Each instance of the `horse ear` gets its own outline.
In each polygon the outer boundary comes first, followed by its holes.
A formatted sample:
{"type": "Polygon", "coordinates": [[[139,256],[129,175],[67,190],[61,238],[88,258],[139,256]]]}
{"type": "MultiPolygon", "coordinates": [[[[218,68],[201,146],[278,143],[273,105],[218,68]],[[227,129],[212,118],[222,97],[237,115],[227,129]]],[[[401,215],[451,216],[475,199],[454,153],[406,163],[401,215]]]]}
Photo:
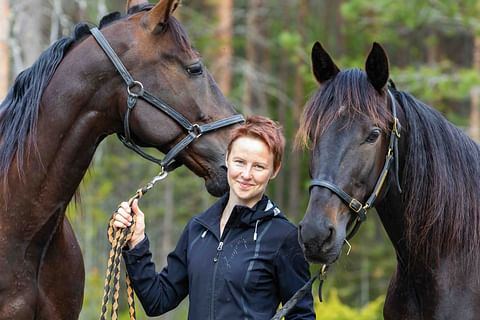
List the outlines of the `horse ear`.
{"type": "Polygon", "coordinates": [[[335,64],[329,55],[318,41],[313,44],[311,55],[312,63],[312,67],[314,75],[320,85],[336,76],[336,74],[340,72],[339,68],[335,64]]]}
{"type": "Polygon", "coordinates": [[[160,0],[148,13],[146,17],[146,24],[148,29],[153,33],[160,32],[163,30],[165,24],[170,16],[178,6],[181,0],[160,0]]]}
{"type": "Polygon", "coordinates": [[[387,55],[385,51],[382,46],[375,42],[374,42],[371,50],[366,60],[365,69],[369,80],[376,90],[379,91],[385,87],[389,78],[389,63],[387,55]]]}
{"type": "Polygon", "coordinates": [[[139,6],[137,5],[148,3],[148,1],[146,0],[128,0],[127,3],[126,8],[126,12],[129,12],[130,9],[135,6],[139,6]]]}

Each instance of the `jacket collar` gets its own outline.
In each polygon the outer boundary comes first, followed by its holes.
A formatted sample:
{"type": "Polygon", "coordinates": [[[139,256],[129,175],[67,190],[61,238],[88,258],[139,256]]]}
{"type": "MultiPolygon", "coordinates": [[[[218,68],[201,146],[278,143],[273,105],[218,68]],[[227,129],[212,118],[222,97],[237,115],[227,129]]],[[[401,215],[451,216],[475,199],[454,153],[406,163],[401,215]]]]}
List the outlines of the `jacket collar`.
{"type": "MultiPolygon", "coordinates": [[[[230,219],[229,224],[231,223],[232,227],[246,227],[255,226],[256,220],[267,220],[276,217],[285,218],[281,213],[280,209],[264,194],[261,199],[251,208],[241,205],[236,205],[233,209],[230,219]]],[[[195,218],[210,231],[216,234],[218,233],[221,215],[229,199],[229,192],[227,192],[209,208],[203,213],[195,218]]]]}

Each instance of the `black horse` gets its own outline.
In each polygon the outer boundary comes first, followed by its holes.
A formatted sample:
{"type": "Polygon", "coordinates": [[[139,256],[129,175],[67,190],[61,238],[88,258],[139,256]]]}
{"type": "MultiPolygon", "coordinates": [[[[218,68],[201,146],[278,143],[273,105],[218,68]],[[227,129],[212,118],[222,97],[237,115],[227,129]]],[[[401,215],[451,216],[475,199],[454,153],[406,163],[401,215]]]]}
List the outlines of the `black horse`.
{"type": "Polygon", "coordinates": [[[389,286],[384,309],[385,319],[478,319],[480,312],[480,277],[479,273],[480,241],[480,150],[478,145],[436,111],[407,93],[396,90],[393,83],[389,83],[389,68],[387,55],[380,45],[374,44],[366,61],[365,72],[355,69],[340,71],[323,47],[317,41],[312,50],[313,72],[321,87],[306,105],[298,134],[299,142],[311,147],[310,175],[312,179],[308,207],[300,226],[299,237],[306,256],[311,262],[331,264],[338,258],[344,243],[366,217],[367,209],[374,206],[396,251],[397,268],[389,286]]]}

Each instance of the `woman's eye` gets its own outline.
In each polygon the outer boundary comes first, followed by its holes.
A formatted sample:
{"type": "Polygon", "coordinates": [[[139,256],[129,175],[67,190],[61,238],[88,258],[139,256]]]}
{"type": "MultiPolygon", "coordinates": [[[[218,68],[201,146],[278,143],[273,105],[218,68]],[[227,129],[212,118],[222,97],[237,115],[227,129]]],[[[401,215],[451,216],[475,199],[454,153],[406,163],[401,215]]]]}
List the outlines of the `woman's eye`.
{"type": "Polygon", "coordinates": [[[188,66],[185,68],[188,73],[193,76],[198,76],[203,74],[203,71],[202,64],[199,62],[193,64],[188,66]]]}
{"type": "Polygon", "coordinates": [[[380,129],[375,129],[371,131],[365,141],[365,142],[370,143],[374,143],[379,137],[381,133],[380,129]]]}

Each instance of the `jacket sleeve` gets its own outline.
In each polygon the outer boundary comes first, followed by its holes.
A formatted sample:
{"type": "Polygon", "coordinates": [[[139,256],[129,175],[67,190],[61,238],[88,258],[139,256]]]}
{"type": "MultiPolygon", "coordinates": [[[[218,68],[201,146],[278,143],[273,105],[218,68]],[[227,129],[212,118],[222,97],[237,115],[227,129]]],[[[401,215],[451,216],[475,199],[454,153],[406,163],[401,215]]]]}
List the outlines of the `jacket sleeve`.
{"type": "Polygon", "coordinates": [[[188,238],[188,228],[185,229],[174,251],[169,254],[167,258],[167,264],[160,273],[156,272],[155,267],[149,247],[149,241],[147,237],[131,250],[124,250],[123,255],[125,262],[127,271],[132,281],[135,292],[148,316],[158,316],[176,307],[188,294],[189,290],[188,286],[187,259],[186,255],[188,238]]]}
{"type": "MultiPolygon", "coordinates": [[[[278,252],[275,260],[276,278],[279,290],[281,301],[283,306],[310,278],[309,266],[305,259],[300,246],[298,242],[297,229],[295,229],[286,236],[278,252]]],[[[286,316],[286,320],[310,319],[315,320],[315,314],[313,304],[313,297],[310,289],[305,295],[286,316]]]]}

